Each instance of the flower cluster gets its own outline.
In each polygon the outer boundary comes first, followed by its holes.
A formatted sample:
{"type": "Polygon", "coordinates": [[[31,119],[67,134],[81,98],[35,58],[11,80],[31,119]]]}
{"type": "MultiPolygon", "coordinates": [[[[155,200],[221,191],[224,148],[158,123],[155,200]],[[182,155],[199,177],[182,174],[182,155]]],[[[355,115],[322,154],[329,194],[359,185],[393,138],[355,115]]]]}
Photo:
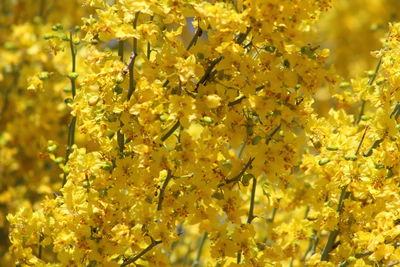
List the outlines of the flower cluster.
{"type": "MultiPolygon", "coordinates": [[[[4,88],[0,121],[0,173],[7,181],[1,181],[0,206],[0,225],[10,240],[9,254],[0,260],[9,265],[14,262],[20,266],[296,266],[359,266],[394,265],[400,263],[399,162],[397,120],[400,114],[399,67],[400,24],[392,24],[382,49],[374,52],[378,66],[365,77],[339,83],[342,79],[329,65],[329,50],[321,48],[315,37],[316,22],[333,4],[328,0],[245,0],[241,1],[155,0],[94,0],[59,2],[57,1],[5,1],[0,26],[12,21],[13,27],[0,27],[1,53],[0,85],[4,88]],[[320,115],[313,96],[322,90],[332,92],[332,107],[324,118],[320,115]],[[25,12],[34,22],[24,21],[16,15],[25,12]],[[56,15],[61,11],[68,13],[63,21],[56,15]],[[25,2],[39,8],[35,15],[25,2]]],[[[344,73],[352,62],[337,67],[344,73]]]]}

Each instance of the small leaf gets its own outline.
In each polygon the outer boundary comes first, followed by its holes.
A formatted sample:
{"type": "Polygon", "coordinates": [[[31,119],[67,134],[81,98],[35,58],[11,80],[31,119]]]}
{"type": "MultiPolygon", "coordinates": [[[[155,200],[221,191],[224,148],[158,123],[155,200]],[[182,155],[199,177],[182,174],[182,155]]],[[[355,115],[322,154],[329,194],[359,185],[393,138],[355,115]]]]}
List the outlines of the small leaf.
{"type": "Polygon", "coordinates": [[[330,151],[335,151],[339,150],[339,148],[335,146],[327,146],[326,149],[330,151]]]}
{"type": "Polygon", "coordinates": [[[255,178],[256,177],[252,174],[248,173],[248,174],[243,175],[241,179],[241,181],[244,186],[248,186],[251,179],[255,178]]]}
{"type": "Polygon", "coordinates": [[[262,138],[261,136],[255,136],[252,140],[252,145],[257,145],[260,141],[262,138]]]}
{"type": "Polygon", "coordinates": [[[218,200],[220,200],[224,199],[223,193],[219,192],[216,192],[212,194],[212,197],[218,200]]]}
{"type": "Polygon", "coordinates": [[[330,162],[331,160],[328,158],[324,158],[320,160],[319,160],[318,164],[321,166],[326,164],[330,162]]]}
{"type": "Polygon", "coordinates": [[[349,155],[351,156],[346,156],[345,157],[344,156],[345,160],[352,161],[356,161],[357,159],[357,157],[353,155],[349,155]]]}

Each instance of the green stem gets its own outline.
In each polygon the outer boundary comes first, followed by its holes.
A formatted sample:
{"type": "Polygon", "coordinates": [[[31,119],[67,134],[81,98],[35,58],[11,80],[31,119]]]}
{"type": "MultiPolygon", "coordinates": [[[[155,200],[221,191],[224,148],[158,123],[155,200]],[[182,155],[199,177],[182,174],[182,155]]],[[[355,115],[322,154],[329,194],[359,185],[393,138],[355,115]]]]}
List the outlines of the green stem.
{"type": "MultiPolygon", "coordinates": [[[[333,250],[336,238],[339,233],[339,229],[334,229],[336,230],[330,231],[330,232],[326,243],[321,255],[321,261],[328,261],[329,259],[329,253],[333,250]]],[[[346,192],[347,186],[345,186],[341,189],[341,193],[339,199],[337,210],[340,216],[341,212],[342,214],[343,206],[343,201],[349,196],[348,192],[346,192]]]]}
{"type": "Polygon", "coordinates": [[[85,175],[85,179],[87,184],[87,193],[89,193],[90,189],[90,184],[89,177],[86,173],[85,175]]]}
{"type": "MultiPolygon", "coordinates": [[[[371,255],[374,252],[370,251],[367,251],[363,253],[359,253],[354,256],[357,259],[367,256],[371,255]]],[[[339,267],[343,267],[348,266],[351,262],[352,261],[348,259],[344,261],[337,266],[339,267]]]]}
{"type": "Polygon", "coordinates": [[[42,233],[39,235],[39,239],[38,252],[38,258],[41,259],[42,259],[42,252],[43,246],[42,248],[41,242],[43,241],[44,237],[42,233]]]}
{"type": "MultiPolygon", "coordinates": [[[[147,59],[150,60],[151,50],[150,42],[148,40],[147,45],[147,59]]],[[[152,17],[151,15],[150,22],[152,22],[154,18],[154,14],[152,17]]]]}
{"type": "Polygon", "coordinates": [[[241,260],[242,253],[239,251],[237,254],[237,264],[240,264],[241,260]]]}
{"type": "Polygon", "coordinates": [[[46,4],[46,0],[40,0],[38,15],[40,17],[42,17],[44,13],[44,9],[46,4]]]}
{"type": "Polygon", "coordinates": [[[304,262],[307,257],[308,253],[311,251],[313,243],[313,239],[311,236],[309,239],[309,244],[306,251],[305,252],[300,261],[303,262],[304,262]]]}
{"type": "Polygon", "coordinates": [[[248,137],[247,135],[246,137],[241,145],[240,150],[239,148],[238,158],[241,159],[242,157],[242,155],[246,146],[248,137]]]}
{"type": "Polygon", "coordinates": [[[233,0],[231,1],[233,6],[234,6],[236,12],[239,13],[239,11],[237,5],[237,1],[233,0]]]}
{"type": "Polygon", "coordinates": [[[378,62],[377,66],[376,67],[373,75],[368,82],[368,86],[371,86],[375,80],[380,68],[382,61],[382,57],[381,57],[378,62]]]}
{"type": "Polygon", "coordinates": [[[68,137],[67,145],[68,147],[68,152],[66,158],[67,161],[71,152],[73,144],[74,144],[75,137],[76,119],[78,119],[74,116],[71,121],[70,126],[69,124],[68,137]]]}
{"type": "Polygon", "coordinates": [[[207,238],[208,234],[206,231],[203,235],[198,249],[195,260],[192,265],[192,267],[197,267],[200,263],[200,259],[204,246],[205,242],[207,238]]]}
{"type": "Polygon", "coordinates": [[[193,90],[197,93],[198,92],[198,88],[200,85],[201,84],[205,84],[210,77],[211,77],[210,75],[213,70],[218,63],[222,61],[224,57],[223,56],[219,56],[210,63],[210,64],[207,68],[204,74],[196,85],[195,90],[193,90]]]}
{"type": "Polygon", "coordinates": [[[168,170],[167,176],[163,183],[162,188],[161,186],[158,202],[157,207],[157,211],[160,211],[162,208],[162,203],[164,199],[166,187],[167,187],[169,182],[173,177],[170,170],[168,170]]]}
{"type": "Polygon", "coordinates": [[[394,262],[390,262],[387,266],[388,267],[390,267],[400,264],[400,261],[392,261],[394,262]]]}
{"type": "Polygon", "coordinates": [[[169,138],[175,131],[180,125],[180,123],[178,119],[177,121],[171,128],[163,137],[162,135],[161,141],[163,142],[169,138]]]}
{"type": "Polygon", "coordinates": [[[272,139],[275,134],[280,130],[281,126],[282,125],[279,125],[267,136],[266,141],[267,146],[272,139]]]}
{"type": "Polygon", "coordinates": [[[240,33],[237,38],[236,41],[237,44],[241,45],[245,39],[246,39],[252,28],[251,27],[247,27],[246,32],[244,33],[240,33]]]}
{"type": "MultiPolygon", "coordinates": [[[[121,154],[124,150],[125,139],[123,133],[121,133],[121,129],[123,126],[124,125],[122,121],[120,121],[120,129],[118,129],[117,134],[117,140],[119,147],[120,152],[121,154]]],[[[121,61],[123,61],[124,57],[124,40],[122,40],[120,39],[118,43],[118,56],[119,56],[121,61]]]]}
{"type": "MultiPolygon", "coordinates": [[[[124,139],[124,135],[125,134],[121,133],[121,129],[119,129],[117,132],[117,142],[119,146],[119,150],[121,154],[122,153],[124,152],[125,141],[124,139]]],[[[123,126],[123,124],[121,120],[120,122],[120,128],[122,128],[123,126]]]]}
{"type": "Polygon", "coordinates": [[[150,42],[148,42],[147,45],[147,59],[150,60],[150,56],[151,52],[150,42]]]}
{"type": "Polygon", "coordinates": [[[314,236],[314,241],[313,245],[311,249],[311,255],[314,255],[316,252],[319,241],[318,233],[319,232],[315,231],[314,236]]]}
{"type": "MultiPolygon", "coordinates": [[[[249,211],[248,215],[247,224],[251,224],[253,219],[257,217],[254,214],[254,206],[256,190],[257,183],[257,179],[254,177],[253,176],[253,181],[251,194],[249,211]]],[[[237,264],[240,264],[241,258],[242,253],[239,250],[237,257],[237,264]]]]}
{"type": "Polygon", "coordinates": [[[362,99],[361,102],[361,106],[359,114],[356,121],[355,120],[355,124],[359,124],[359,123],[361,120],[362,116],[363,116],[366,103],[366,101],[362,99]]]}
{"type": "MultiPolygon", "coordinates": [[[[78,119],[74,115],[68,128],[68,134],[67,147],[65,160],[65,164],[67,164],[69,157],[72,152],[72,147],[75,142],[75,136],[76,120],[78,119]]],[[[72,32],[70,32],[70,39],[69,37],[70,48],[72,60],[72,73],[76,73],[76,51],[74,47],[73,40],[72,32]]],[[[76,93],[76,77],[70,77],[72,93],[72,97],[74,100],[76,93]]],[[[63,188],[66,182],[68,173],[64,172],[62,186],[63,188]]]]}
{"type": "Polygon", "coordinates": [[[202,34],[202,30],[198,24],[198,27],[189,44],[186,49],[186,51],[190,50],[191,47],[196,44],[198,39],[202,34]]]}
{"type": "MultiPolygon", "coordinates": [[[[74,143],[75,139],[75,135],[76,121],[77,118],[75,116],[73,117],[72,118],[70,125],[69,123],[68,132],[67,148],[66,153],[65,164],[67,164],[69,157],[72,152],[72,147],[74,143]]],[[[64,172],[63,182],[62,183],[62,188],[65,185],[67,177],[68,174],[64,172]]]]}
{"type": "Polygon", "coordinates": [[[257,217],[254,214],[254,207],[255,195],[256,191],[257,181],[255,177],[253,177],[253,182],[251,195],[249,211],[247,223],[250,224],[251,224],[252,220],[257,217]]]}
{"type": "Polygon", "coordinates": [[[393,115],[394,117],[397,122],[397,119],[400,114],[400,102],[397,102],[392,112],[391,112],[389,117],[392,118],[393,115]]]}
{"type": "Polygon", "coordinates": [[[247,170],[251,165],[255,158],[253,157],[254,158],[250,158],[244,167],[237,176],[234,177],[230,179],[225,179],[225,181],[219,184],[218,187],[221,187],[227,184],[240,181],[241,178],[247,170]]]}
{"type": "Polygon", "coordinates": [[[266,220],[270,223],[274,222],[275,217],[278,209],[277,207],[274,207],[272,211],[271,218],[269,218],[266,220]]]}
{"type": "Polygon", "coordinates": [[[366,153],[363,153],[364,158],[365,157],[368,157],[372,155],[373,154],[373,150],[379,147],[382,142],[383,142],[386,136],[386,133],[381,139],[375,140],[369,149],[366,153]]]}
{"type": "Polygon", "coordinates": [[[369,127],[367,127],[369,126],[365,127],[365,129],[361,139],[356,150],[355,155],[356,157],[358,154],[360,149],[363,142],[365,138],[366,133],[369,127]]]}
{"type": "MultiPolygon", "coordinates": [[[[132,54],[130,58],[130,63],[128,64],[129,72],[129,92],[128,90],[127,100],[131,100],[130,99],[132,95],[135,90],[136,84],[134,78],[134,70],[135,60],[137,56],[138,52],[137,47],[138,40],[135,38],[133,38],[133,50],[132,54]]],[[[137,12],[135,16],[135,18],[133,24],[134,29],[138,28],[137,27],[137,24],[140,13],[141,12],[137,12]]]]}
{"type": "Polygon", "coordinates": [[[321,261],[328,261],[329,257],[329,253],[333,250],[333,245],[334,247],[335,240],[339,233],[340,232],[336,229],[332,231],[331,230],[321,256],[321,261]]]}
{"type": "MultiPolygon", "coordinates": [[[[74,47],[73,40],[72,32],[70,32],[70,39],[69,37],[71,55],[72,59],[72,73],[75,73],[76,71],[76,51],[74,47]]],[[[70,78],[71,82],[72,97],[74,100],[76,93],[76,78],[70,78]]]]}
{"type": "Polygon", "coordinates": [[[190,247],[190,244],[189,244],[186,252],[184,257],[182,261],[183,261],[182,267],[185,267],[188,260],[189,256],[192,251],[190,247]]]}
{"type": "Polygon", "coordinates": [[[139,253],[136,255],[132,257],[125,259],[121,265],[120,266],[120,267],[124,267],[130,264],[135,262],[144,255],[156,246],[161,243],[163,242],[161,241],[157,241],[152,239],[152,241],[150,245],[149,245],[139,253]]]}
{"type": "Polygon", "coordinates": [[[242,101],[243,100],[247,97],[245,96],[241,96],[241,97],[235,100],[228,103],[229,108],[230,107],[241,103],[242,101]]]}
{"type": "Polygon", "coordinates": [[[257,92],[266,87],[264,86],[266,85],[261,85],[255,88],[256,93],[257,92]]]}
{"type": "MultiPolygon", "coordinates": [[[[374,72],[374,74],[370,78],[368,82],[368,86],[371,86],[375,80],[380,68],[382,61],[382,56],[379,60],[374,72]]],[[[355,120],[355,124],[359,124],[364,113],[366,102],[366,101],[362,99],[361,102],[361,107],[360,112],[358,116],[356,122],[355,120]]]]}

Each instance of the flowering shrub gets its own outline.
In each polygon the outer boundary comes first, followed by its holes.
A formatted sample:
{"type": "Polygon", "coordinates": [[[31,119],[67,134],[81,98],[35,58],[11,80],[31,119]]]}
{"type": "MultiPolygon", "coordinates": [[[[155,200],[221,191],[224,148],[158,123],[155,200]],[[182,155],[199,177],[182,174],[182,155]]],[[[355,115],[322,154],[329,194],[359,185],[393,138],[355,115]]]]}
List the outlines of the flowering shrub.
{"type": "MultiPolygon", "coordinates": [[[[243,1],[141,0],[6,1],[1,4],[0,29],[0,84],[2,92],[0,126],[0,175],[0,239],[4,240],[2,264],[7,266],[195,266],[394,266],[400,263],[400,208],[398,131],[397,122],[400,113],[399,70],[400,24],[390,23],[386,35],[364,34],[375,44],[382,38],[381,49],[361,45],[363,49],[374,49],[375,69],[364,76],[349,70],[355,65],[362,68],[372,60],[353,57],[340,37],[342,24],[325,26],[342,18],[336,14],[357,8],[358,0],[347,10],[346,1],[312,0],[247,0],[243,1]],[[321,116],[319,108],[321,91],[329,95],[325,116],[321,116]],[[332,68],[328,50],[322,46],[331,46],[335,56],[332,68]],[[335,38],[319,41],[318,32],[335,38]],[[357,77],[349,81],[345,80],[356,73],[357,77]]],[[[386,27],[389,10],[374,10],[381,18],[380,27],[386,27]]],[[[367,17],[359,23],[373,23],[367,17]]],[[[361,32],[360,26],[353,33],[361,32]]]]}

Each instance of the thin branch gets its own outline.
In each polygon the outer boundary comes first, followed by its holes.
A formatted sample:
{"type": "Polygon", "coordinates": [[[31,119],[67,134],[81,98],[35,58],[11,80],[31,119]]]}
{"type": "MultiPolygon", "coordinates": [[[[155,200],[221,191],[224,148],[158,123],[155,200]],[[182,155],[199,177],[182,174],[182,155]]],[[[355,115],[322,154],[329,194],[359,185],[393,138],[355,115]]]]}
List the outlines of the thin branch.
{"type": "Polygon", "coordinates": [[[199,82],[197,83],[194,91],[197,93],[198,92],[198,88],[200,85],[201,84],[205,84],[210,77],[211,77],[211,73],[217,64],[222,61],[224,57],[222,56],[220,56],[218,57],[212,61],[206,70],[204,74],[201,78],[199,82]]]}
{"type": "Polygon", "coordinates": [[[333,250],[333,245],[334,247],[335,240],[339,233],[340,232],[336,229],[332,231],[330,231],[328,238],[328,239],[322,252],[321,259],[321,261],[328,261],[329,257],[329,253],[333,250]]]}
{"type": "Polygon", "coordinates": [[[123,133],[122,134],[121,129],[124,125],[122,121],[120,121],[120,129],[118,129],[117,134],[117,141],[119,148],[120,153],[123,153],[125,146],[125,137],[123,133]]]}
{"type": "Polygon", "coordinates": [[[125,259],[121,265],[120,266],[120,267],[124,267],[130,264],[135,262],[144,255],[156,246],[161,243],[163,242],[161,241],[157,241],[152,239],[151,244],[149,245],[139,253],[137,255],[130,258],[125,259]]]}
{"type": "Polygon", "coordinates": [[[355,155],[356,157],[358,154],[360,149],[365,137],[367,131],[369,127],[370,126],[366,126],[363,134],[356,150],[355,155]]]}
{"type": "Polygon", "coordinates": [[[255,158],[253,157],[254,158],[250,158],[244,167],[237,176],[234,177],[230,179],[225,179],[225,181],[219,184],[218,187],[221,187],[227,184],[235,182],[239,182],[242,177],[247,170],[251,165],[255,158]]]}
{"type": "Polygon", "coordinates": [[[338,206],[337,211],[339,214],[340,215],[342,213],[344,205],[344,202],[343,201],[349,197],[350,194],[351,193],[346,191],[348,185],[344,186],[341,190],[341,194],[340,194],[338,206]]]}
{"type": "MultiPolygon", "coordinates": [[[[75,139],[75,135],[76,119],[77,119],[75,115],[74,118],[73,116],[70,125],[69,123],[68,134],[67,147],[66,151],[65,164],[68,162],[70,154],[72,153],[72,147],[74,143],[75,139]]],[[[68,175],[65,171],[62,184],[62,188],[65,185],[67,176],[68,175]]]]}
{"type": "Polygon", "coordinates": [[[43,233],[40,233],[39,237],[38,252],[38,258],[41,259],[42,259],[42,253],[43,247],[40,243],[44,240],[44,236],[43,233]]]}
{"type": "Polygon", "coordinates": [[[256,93],[257,92],[266,87],[264,86],[266,85],[262,85],[255,88],[256,93]]]}
{"type": "MultiPolygon", "coordinates": [[[[127,96],[127,100],[129,100],[135,90],[136,84],[134,78],[134,70],[135,60],[137,56],[138,52],[137,47],[138,46],[137,44],[138,40],[135,38],[133,38],[133,51],[130,57],[130,60],[126,70],[124,70],[124,74],[126,74],[126,71],[128,68],[129,72],[129,90],[127,96]]],[[[140,11],[136,13],[135,18],[133,24],[134,29],[136,29],[137,25],[137,23],[140,13],[140,11]]]]}
{"type": "Polygon", "coordinates": [[[266,139],[266,142],[264,142],[268,145],[270,141],[271,141],[273,136],[280,130],[281,126],[281,124],[279,124],[268,136],[266,139]]]}
{"type": "MultiPolygon", "coordinates": [[[[249,211],[248,215],[247,224],[251,224],[253,219],[257,217],[257,216],[254,215],[254,207],[255,197],[257,184],[257,180],[253,175],[253,182],[252,186],[250,202],[249,211]]],[[[237,254],[237,264],[240,264],[241,260],[242,253],[240,250],[237,254]]]]}
{"type": "Polygon", "coordinates": [[[253,182],[251,194],[250,204],[248,218],[247,223],[250,224],[251,224],[252,220],[258,216],[255,216],[254,213],[254,205],[257,182],[257,180],[254,176],[253,178],[253,182]]]}
{"type": "Polygon", "coordinates": [[[366,153],[363,153],[364,158],[365,157],[368,157],[372,155],[373,154],[373,150],[379,147],[382,142],[383,142],[386,136],[386,133],[381,139],[375,140],[369,149],[366,153]]]}
{"type": "Polygon", "coordinates": [[[318,236],[318,232],[314,230],[314,236],[313,234],[314,241],[311,251],[311,255],[314,255],[316,253],[317,247],[319,243],[320,240],[318,236]]]}
{"type": "MultiPolygon", "coordinates": [[[[65,163],[66,165],[69,159],[69,156],[72,152],[72,147],[75,142],[75,136],[76,120],[77,120],[76,116],[73,116],[68,128],[68,136],[66,154],[64,165],[65,163]]],[[[70,48],[72,60],[72,72],[75,76],[76,68],[76,51],[74,47],[73,40],[72,32],[70,32],[70,39],[69,37],[70,48]]],[[[76,77],[74,76],[70,76],[71,86],[72,95],[72,99],[74,99],[76,94],[76,77]]],[[[68,173],[64,172],[63,180],[62,182],[62,186],[63,188],[65,184],[67,179],[68,173]]]]}
{"type": "Polygon", "coordinates": [[[247,28],[245,33],[241,33],[237,36],[236,43],[240,45],[244,42],[250,32],[252,28],[251,27],[247,27],[247,28]]]}
{"type": "Polygon", "coordinates": [[[241,260],[242,253],[239,251],[237,254],[237,264],[240,264],[241,260]]]}
{"type": "Polygon", "coordinates": [[[70,36],[69,40],[71,53],[72,57],[72,72],[75,72],[76,70],[76,52],[74,47],[73,40],[72,32],[70,32],[70,36]]]}
{"type": "Polygon", "coordinates": [[[197,252],[196,257],[193,263],[192,262],[192,267],[195,267],[199,265],[200,263],[200,259],[203,249],[205,242],[208,236],[208,234],[209,233],[205,232],[202,237],[199,247],[197,252]]]}
{"type": "Polygon", "coordinates": [[[134,64],[135,59],[137,55],[136,54],[135,52],[132,52],[131,57],[130,55],[129,61],[127,65],[123,71],[123,73],[122,71],[123,75],[125,75],[129,72],[130,72],[134,64]]]}
{"type": "Polygon", "coordinates": [[[306,251],[305,252],[300,261],[303,262],[304,262],[307,257],[308,253],[311,251],[313,244],[314,241],[312,236],[310,237],[309,238],[309,244],[306,251]]]}
{"type": "Polygon", "coordinates": [[[182,260],[183,262],[182,267],[185,267],[187,262],[188,262],[188,259],[191,252],[192,252],[190,244],[189,243],[187,250],[183,259],[182,260]]]}
{"type": "Polygon", "coordinates": [[[168,79],[163,83],[162,87],[164,87],[168,86],[168,85],[170,81],[168,79]]]}
{"type": "Polygon", "coordinates": [[[400,114],[400,102],[397,102],[394,108],[389,117],[392,118],[393,115],[396,121],[397,120],[400,114]]]}
{"type": "Polygon", "coordinates": [[[168,170],[167,177],[166,177],[160,190],[160,192],[157,207],[157,211],[160,211],[162,208],[162,203],[164,199],[166,187],[167,187],[169,182],[173,176],[170,170],[168,170]]]}
{"type": "Polygon", "coordinates": [[[373,75],[368,82],[368,86],[371,86],[375,80],[380,68],[382,61],[382,57],[381,57],[378,62],[377,66],[376,67],[373,75]]]}
{"type": "MultiPolygon", "coordinates": [[[[382,56],[379,60],[374,72],[374,73],[370,78],[368,82],[368,86],[371,86],[375,80],[380,68],[382,61],[382,56]]],[[[359,124],[364,113],[366,102],[365,100],[361,100],[361,107],[360,112],[358,116],[356,122],[355,120],[355,124],[359,124]]]]}
{"type": "Polygon", "coordinates": [[[186,49],[186,51],[190,50],[191,47],[196,44],[198,39],[202,34],[202,30],[198,24],[198,27],[189,44],[186,49]]]}
{"type": "MultiPolygon", "coordinates": [[[[223,56],[219,56],[213,60],[207,68],[204,74],[196,85],[194,91],[196,94],[198,91],[198,87],[199,89],[200,84],[205,84],[210,77],[213,76],[210,74],[214,73],[213,70],[217,64],[223,60],[224,58],[223,56]]],[[[248,27],[245,33],[240,33],[237,37],[235,42],[240,45],[241,45],[243,41],[247,38],[248,35],[251,30],[251,27],[248,27]]],[[[190,49],[193,44],[190,44],[195,40],[196,42],[198,38],[201,34],[201,32],[197,32],[194,36],[187,49],[188,50],[190,49]]],[[[167,86],[169,82],[168,78],[164,83],[163,87],[167,86]]],[[[198,27],[198,31],[200,29],[201,31],[200,27],[198,27]]]]}
{"type": "Polygon", "coordinates": [[[268,218],[267,221],[268,222],[272,223],[274,221],[278,208],[276,207],[274,207],[272,211],[271,218],[268,218]]]}
{"type": "MultiPolygon", "coordinates": [[[[354,258],[355,257],[357,259],[373,254],[373,252],[371,251],[366,251],[366,252],[355,254],[354,258]]],[[[344,267],[348,265],[352,262],[350,259],[348,259],[344,261],[337,266],[339,267],[344,267]]]]}
{"type": "Polygon", "coordinates": [[[228,103],[229,108],[230,107],[241,103],[246,97],[247,96],[241,96],[241,97],[235,100],[228,103]]]}
{"type": "MultiPolygon", "coordinates": [[[[329,259],[329,253],[333,250],[335,242],[335,240],[339,233],[339,229],[334,229],[336,230],[330,231],[327,242],[326,243],[321,255],[321,261],[328,261],[329,259]]],[[[346,191],[347,187],[348,186],[344,186],[341,191],[341,193],[339,199],[337,210],[339,214],[342,212],[343,208],[343,202],[349,195],[350,194],[346,191]]]]}
{"type": "MultiPolygon", "coordinates": [[[[72,73],[75,73],[76,71],[76,51],[74,47],[73,40],[72,32],[70,32],[70,39],[69,37],[70,48],[72,60],[72,73]]],[[[74,77],[70,77],[71,83],[72,98],[74,99],[76,94],[76,78],[74,77]]]]}
{"type": "Polygon", "coordinates": [[[43,16],[46,4],[46,0],[40,0],[39,8],[38,12],[38,16],[41,17],[43,16]]]}
{"type": "Polygon", "coordinates": [[[241,159],[242,157],[242,155],[246,146],[246,144],[248,136],[247,135],[244,141],[241,145],[238,155],[238,158],[241,159]]]}
{"type": "Polygon", "coordinates": [[[163,142],[167,139],[174,133],[176,129],[178,129],[179,126],[180,128],[180,123],[178,119],[177,121],[171,128],[161,139],[162,143],[163,142]]]}
{"type": "MultiPolygon", "coordinates": [[[[120,119],[120,129],[118,129],[117,134],[117,140],[119,147],[120,152],[121,154],[124,150],[125,140],[124,140],[125,138],[123,133],[121,133],[121,129],[123,126],[124,125],[122,121],[120,119]]],[[[120,39],[118,43],[118,56],[119,56],[121,61],[123,62],[124,56],[124,40],[122,40],[120,39]]],[[[129,64],[128,65],[127,69],[124,70],[124,72],[129,70],[129,64]]],[[[131,60],[130,63],[131,64],[133,64],[131,60]]]]}
{"type": "Polygon", "coordinates": [[[366,101],[362,99],[361,102],[361,106],[359,114],[356,121],[355,120],[355,124],[359,124],[364,113],[366,102],[366,101]]]}
{"type": "MultiPolygon", "coordinates": [[[[150,45],[150,41],[148,41],[147,44],[147,52],[146,56],[147,54],[147,59],[150,60],[151,49],[150,45]]],[[[154,14],[152,17],[151,15],[150,22],[152,22],[154,18],[154,14]]]]}
{"type": "Polygon", "coordinates": [[[89,177],[86,173],[85,176],[85,180],[87,184],[87,193],[91,192],[90,191],[90,182],[89,177]]]}

